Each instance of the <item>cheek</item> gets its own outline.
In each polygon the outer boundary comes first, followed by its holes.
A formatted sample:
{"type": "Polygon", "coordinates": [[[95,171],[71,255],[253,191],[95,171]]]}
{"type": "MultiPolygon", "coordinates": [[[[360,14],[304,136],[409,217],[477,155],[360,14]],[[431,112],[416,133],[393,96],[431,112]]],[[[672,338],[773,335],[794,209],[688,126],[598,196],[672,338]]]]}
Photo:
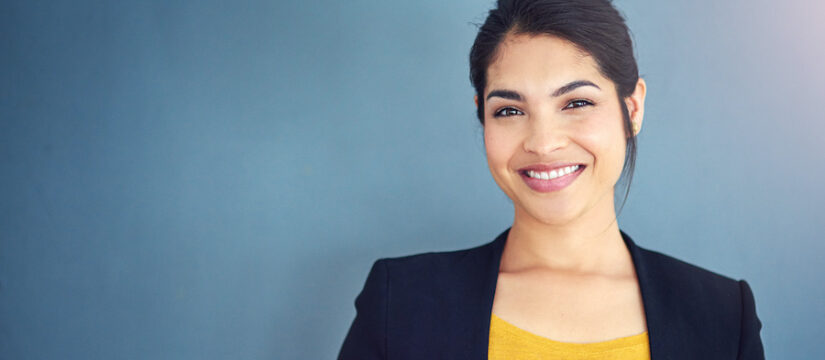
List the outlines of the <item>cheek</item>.
{"type": "Polygon", "coordinates": [[[617,117],[615,113],[597,114],[586,121],[580,122],[580,127],[578,132],[580,143],[594,157],[600,171],[606,175],[618,178],[624,163],[626,144],[624,136],[623,121],[621,117],[617,117]]]}
{"type": "Polygon", "coordinates": [[[604,154],[603,159],[603,167],[608,171],[610,180],[611,182],[615,183],[620,176],[624,164],[625,152],[626,148],[624,143],[621,138],[615,138],[609,143],[610,147],[606,147],[603,151],[604,154]]]}
{"type": "Polygon", "coordinates": [[[504,129],[493,124],[485,125],[484,134],[485,148],[488,162],[491,168],[499,168],[506,167],[509,160],[513,154],[514,145],[516,141],[504,129]]]}

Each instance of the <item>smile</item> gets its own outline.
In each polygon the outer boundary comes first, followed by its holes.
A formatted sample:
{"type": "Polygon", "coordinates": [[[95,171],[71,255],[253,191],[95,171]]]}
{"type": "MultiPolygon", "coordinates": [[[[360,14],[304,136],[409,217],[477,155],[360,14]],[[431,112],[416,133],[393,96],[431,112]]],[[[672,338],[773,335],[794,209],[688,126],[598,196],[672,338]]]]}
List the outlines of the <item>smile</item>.
{"type": "Polygon", "coordinates": [[[520,170],[519,173],[527,186],[536,192],[547,193],[561,190],[565,188],[575,181],[579,175],[583,172],[585,165],[581,164],[575,164],[551,169],[546,166],[533,166],[520,170]]]}
{"type": "Polygon", "coordinates": [[[548,180],[557,178],[574,172],[579,169],[580,165],[574,165],[572,166],[568,166],[560,169],[549,171],[550,172],[542,171],[542,172],[530,170],[526,171],[526,175],[531,178],[538,179],[548,180]]]}

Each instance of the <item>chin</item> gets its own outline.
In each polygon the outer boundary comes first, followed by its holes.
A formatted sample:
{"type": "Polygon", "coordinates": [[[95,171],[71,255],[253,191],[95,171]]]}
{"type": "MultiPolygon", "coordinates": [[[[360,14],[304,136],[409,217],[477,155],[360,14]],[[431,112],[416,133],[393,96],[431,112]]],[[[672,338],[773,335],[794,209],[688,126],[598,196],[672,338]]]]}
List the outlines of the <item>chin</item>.
{"type": "Polygon", "coordinates": [[[522,208],[522,214],[527,216],[535,221],[545,225],[549,225],[556,226],[568,224],[581,217],[581,211],[572,207],[562,206],[554,206],[550,207],[540,207],[522,208]]]}

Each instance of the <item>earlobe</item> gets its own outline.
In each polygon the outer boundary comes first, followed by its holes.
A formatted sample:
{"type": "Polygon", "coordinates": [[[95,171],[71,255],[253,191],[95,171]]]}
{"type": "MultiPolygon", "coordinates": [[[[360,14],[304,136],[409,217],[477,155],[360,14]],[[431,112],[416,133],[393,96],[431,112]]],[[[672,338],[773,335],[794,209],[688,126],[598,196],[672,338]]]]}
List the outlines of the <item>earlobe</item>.
{"type": "Polygon", "coordinates": [[[641,127],[640,123],[636,122],[632,122],[632,131],[634,136],[638,135],[641,129],[641,127]]]}

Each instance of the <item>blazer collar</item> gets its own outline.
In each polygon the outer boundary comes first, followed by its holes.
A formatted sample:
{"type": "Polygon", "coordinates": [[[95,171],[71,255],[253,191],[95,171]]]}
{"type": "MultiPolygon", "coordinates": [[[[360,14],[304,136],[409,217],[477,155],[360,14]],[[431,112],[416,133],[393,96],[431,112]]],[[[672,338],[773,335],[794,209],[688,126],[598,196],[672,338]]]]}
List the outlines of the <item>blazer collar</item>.
{"type": "MultiPolygon", "coordinates": [[[[469,281],[468,287],[475,287],[469,294],[477,294],[477,298],[465,303],[464,311],[467,326],[464,330],[471,334],[455,334],[457,344],[467,340],[469,335],[470,343],[466,349],[472,354],[472,358],[484,359],[488,358],[489,334],[493,302],[500,265],[501,257],[510,229],[508,228],[493,241],[476,249],[477,253],[465,259],[474,259],[468,264],[476,268],[469,273],[484,274],[478,281],[469,281]]],[[[668,334],[666,307],[658,301],[667,290],[654,281],[645,257],[644,250],[636,245],[630,237],[622,231],[621,235],[630,254],[634,265],[642,296],[648,334],[651,356],[666,353],[664,339],[672,334],[668,334]]]]}

